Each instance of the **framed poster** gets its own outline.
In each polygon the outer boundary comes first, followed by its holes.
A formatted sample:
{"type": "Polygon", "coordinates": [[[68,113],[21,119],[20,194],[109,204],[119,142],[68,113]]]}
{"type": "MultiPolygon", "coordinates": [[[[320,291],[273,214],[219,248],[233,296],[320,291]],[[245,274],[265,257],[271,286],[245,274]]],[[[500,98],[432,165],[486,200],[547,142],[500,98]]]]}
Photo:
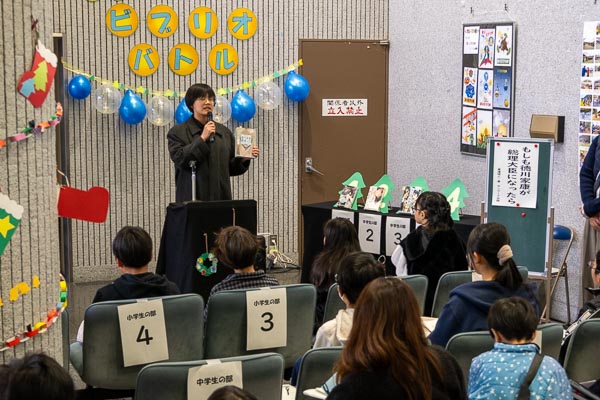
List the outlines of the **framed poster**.
{"type": "Polygon", "coordinates": [[[578,151],[579,169],[581,167],[589,149],[591,143],[600,132],[600,21],[584,22],[583,33],[581,67],[580,93],[579,106],[578,151]]]}
{"type": "Polygon", "coordinates": [[[516,31],[514,23],[463,24],[462,82],[461,105],[460,148],[461,153],[486,157],[488,137],[513,137],[514,81],[516,31]]]}

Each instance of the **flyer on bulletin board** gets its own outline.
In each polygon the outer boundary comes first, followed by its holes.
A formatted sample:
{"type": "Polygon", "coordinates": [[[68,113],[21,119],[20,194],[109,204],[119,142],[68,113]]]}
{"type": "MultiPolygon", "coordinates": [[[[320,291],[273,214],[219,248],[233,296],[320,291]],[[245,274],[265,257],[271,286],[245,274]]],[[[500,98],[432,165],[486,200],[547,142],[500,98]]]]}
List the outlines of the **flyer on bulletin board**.
{"type": "Polygon", "coordinates": [[[600,21],[584,22],[582,47],[579,110],[578,139],[578,156],[579,166],[581,167],[586,156],[592,141],[600,132],[600,21]]]}

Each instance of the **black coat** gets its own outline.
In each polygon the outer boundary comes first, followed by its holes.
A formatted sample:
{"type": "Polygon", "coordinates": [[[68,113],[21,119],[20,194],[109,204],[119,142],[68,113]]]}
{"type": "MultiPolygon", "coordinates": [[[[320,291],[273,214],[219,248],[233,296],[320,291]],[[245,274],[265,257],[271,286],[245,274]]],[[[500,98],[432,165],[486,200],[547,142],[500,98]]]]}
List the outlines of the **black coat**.
{"type": "Polygon", "coordinates": [[[240,175],[246,172],[250,164],[249,160],[244,161],[240,158],[235,158],[235,138],[231,131],[225,126],[215,122],[216,130],[213,141],[204,142],[200,137],[204,126],[192,117],[183,123],[172,127],[167,135],[168,145],[170,156],[175,166],[176,190],[176,202],[182,202],[192,200],[191,168],[189,164],[192,160],[196,161],[196,175],[197,201],[232,200],[230,177],[240,175]]]}
{"type": "Polygon", "coordinates": [[[461,239],[453,229],[439,231],[435,232],[431,238],[428,238],[422,226],[420,226],[401,241],[403,252],[407,260],[407,272],[409,275],[416,274],[421,274],[428,277],[428,284],[425,307],[425,312],[428,316],[432,307],[434,294],[439,280],[442,275],[447,272],[454,271],[466,270],[468,266],[466,255],[465,246],[461,239]]]}

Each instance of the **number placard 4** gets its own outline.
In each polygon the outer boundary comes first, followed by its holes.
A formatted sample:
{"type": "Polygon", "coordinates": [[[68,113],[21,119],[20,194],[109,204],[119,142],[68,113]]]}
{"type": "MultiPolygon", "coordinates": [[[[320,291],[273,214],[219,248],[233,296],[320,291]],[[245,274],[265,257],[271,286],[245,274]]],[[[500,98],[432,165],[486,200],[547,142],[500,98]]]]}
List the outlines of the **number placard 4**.
{"type": "Polygon", "coordinates": [[[169,359],[163,303],[161,299],[157,300],[138,302],[117,307],[118,312],[124,363],[124,367],[149,363],[169,359]]]}
{"type": "Polygon", "coordinates": [[[381,224],[382,216],[375,214],[361,214],[359,216],[359,223],[358,232],[359,240],[362,251],[375,254],[381,254],[381,248],[380,244],[381,234],[381,224]]]}
{"type": "Polygon", "coordinates": [[[386,220],[385,238],[386,240],[386,255],[391,256],[396,247],[400,244],[400,241],[406,237],[410,232],[410,227],[411,219],[403,217],[390,217],[388,216],[386,220]]]}
{"type": "Polygon", "coordinates": [[[287,345],[287,293],[285,288],[280,288],[274,289],[267,288],[259,290],[251,290],[246,293],[247,317],[247,350],[261,349],[283,347],[287,345]]]}

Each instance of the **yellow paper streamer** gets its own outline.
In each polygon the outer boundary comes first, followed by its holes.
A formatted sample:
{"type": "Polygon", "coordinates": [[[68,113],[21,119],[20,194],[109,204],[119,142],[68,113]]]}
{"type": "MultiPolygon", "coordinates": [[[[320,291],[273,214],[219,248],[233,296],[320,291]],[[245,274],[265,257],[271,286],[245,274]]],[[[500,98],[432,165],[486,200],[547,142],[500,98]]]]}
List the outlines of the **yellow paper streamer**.
{"type": "MultiPolygon", "coordinates": [[[[75,74],[82,75],[95,82],[101,85],[109,83],[114,87],[121,90],[125,90],[129,89],[135,92],[155,96],[161,95],[167,97],[181,98],[185,97],[185,91],[168,89],[164,90],[156,90],[147,88],[140,86],[136,88],[125,85],[117,80],[111,81],[91,74],[71,65],[66,60],[62,59],[63,68],[75,74]]],[[[283,76],[303,65],[302,58],[296,62],[262,77],[247,81],[232,87],[219,88],[214,91],[222,96],[231,93],[241,89],[246,89],[283,76]]]]}

